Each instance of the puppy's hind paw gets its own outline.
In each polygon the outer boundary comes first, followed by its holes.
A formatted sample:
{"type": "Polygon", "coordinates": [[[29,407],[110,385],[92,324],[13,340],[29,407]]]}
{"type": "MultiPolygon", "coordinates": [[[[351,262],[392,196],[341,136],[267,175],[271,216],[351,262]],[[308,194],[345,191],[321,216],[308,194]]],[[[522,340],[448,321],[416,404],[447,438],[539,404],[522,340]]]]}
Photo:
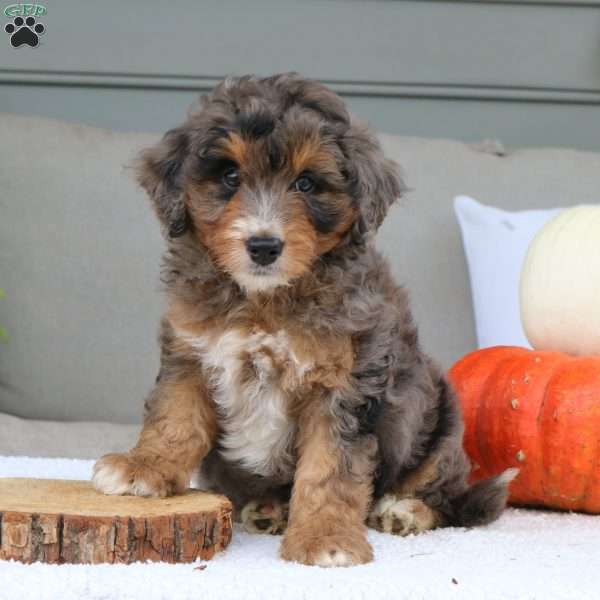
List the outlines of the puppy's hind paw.
{"type": "Polygon", "coordinates": [[[401,536],[420,533],[434,528],[439,525],[439,517],[436,512],[419,499],[413,498],[399,498],[392,494],[387,494],[376,502],[369,515],[367,523],[371,527],[379,531],[401,536]]]}
{"type": "Polygon", "coordinates": [[[258,533],[275,535],[283,533],[287,525],[289,507],[287,503],[283,503],[277,500],[270,501],[252,501],[246,504],[241,511],[241,521],[246,531],[250,533],[258,533]]]}

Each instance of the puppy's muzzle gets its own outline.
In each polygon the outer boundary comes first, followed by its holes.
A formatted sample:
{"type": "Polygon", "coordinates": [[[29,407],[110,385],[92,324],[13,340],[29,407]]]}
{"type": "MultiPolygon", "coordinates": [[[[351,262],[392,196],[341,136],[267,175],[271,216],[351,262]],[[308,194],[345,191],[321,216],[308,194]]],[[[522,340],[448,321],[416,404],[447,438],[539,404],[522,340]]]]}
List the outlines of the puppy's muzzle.
{"type": "Polygon", "coordinates": [[[279,238],[273,237],[252,237],[247,241],[246,245],[248,252],[253,262],[261,266],[266,266],[271,264],[276,261],[281,254],[283,247],[283,243],[279,238]]]}

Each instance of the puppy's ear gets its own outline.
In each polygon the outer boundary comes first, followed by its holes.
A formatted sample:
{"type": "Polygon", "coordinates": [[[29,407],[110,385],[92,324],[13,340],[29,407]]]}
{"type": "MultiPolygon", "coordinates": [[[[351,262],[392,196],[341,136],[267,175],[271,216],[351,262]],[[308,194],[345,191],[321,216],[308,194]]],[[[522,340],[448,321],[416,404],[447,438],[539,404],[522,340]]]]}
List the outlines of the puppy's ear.
{"type": "Polygon", "coordinates": [[[158,144],[145,150],[140,154],[136,166],[138,182],[146,191],[151,199],[159,219],[171,238],[182,236],[189,229],[190,223],[183,199],[182,168],[188,148],[188,139],[185,129],[181,127],[168,131],[158,144]]]}
{"type": "Polygon", "coordinates": [[[380,226],[384,219],[390,206],[398,199],[406,189],[400,174],[400,168],[395,162],[384,157],[383,152],[377,139],[365,125],[353,123],[344,136],[342,142],[342,146],[347,159],[347,171],[351,192],[358,204],[359,214],[352,231],[352,237],[354,241],[362,243],[372,237],[380,226]]]}

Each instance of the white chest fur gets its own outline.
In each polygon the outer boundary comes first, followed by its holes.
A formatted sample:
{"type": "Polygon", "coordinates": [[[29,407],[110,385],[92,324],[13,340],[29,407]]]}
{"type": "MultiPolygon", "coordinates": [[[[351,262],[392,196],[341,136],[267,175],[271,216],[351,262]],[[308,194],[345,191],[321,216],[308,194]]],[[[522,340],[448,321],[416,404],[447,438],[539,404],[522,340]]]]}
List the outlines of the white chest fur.
{"type": "Polygon", "coordinates": [[[291,349],[287,335],[283,330],[271,335],[261,331],[244,334],[237,330],[230,330],[218,336],[185,337],[198,353],[208,378],[220,416],[222,456],[228,460],[235,461],[254,473],[265,476],[269,476],[288,471],[293,464],[293,440],[295,432],[295,425],[288,415],[289,407],[288,396],[281,387],[281,365],[286,364],[286,370],[292,370],[299,380],[311,365],[299,361],[291,349]]]}

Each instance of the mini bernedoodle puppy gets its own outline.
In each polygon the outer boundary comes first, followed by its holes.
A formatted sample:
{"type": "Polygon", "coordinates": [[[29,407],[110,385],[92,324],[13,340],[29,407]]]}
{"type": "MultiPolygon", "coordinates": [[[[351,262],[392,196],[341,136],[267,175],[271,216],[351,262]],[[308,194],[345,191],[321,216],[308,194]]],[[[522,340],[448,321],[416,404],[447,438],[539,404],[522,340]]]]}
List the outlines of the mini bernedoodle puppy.
{"type": "Polygon", "coordinates": [[[138,175],[163,226],[167,244],[162,273],[169,303],[161,325],[161,369],[146,405],[145,421],[138,443],[128,454],[107,454],[95,464],[93,483],[102,493],[162,496],[183,492],[198,467],[213,489],[230,497],[247,530],[283,534],[281,557],[309,565],[344,566],[368,562],[373,557],[366,526],[403,536],[447,525],[469,526],[491,522],[502,512],[512,471],[470,487],[466,481],[470,466],[462,448],[463,427],[457,400],[442,373],[420,349],[405,291],[393,282],[387,263],[372,246],[372,238],[403,187],[396,164],[385,158],[374,134],[350,117],[341,98],[320,84],[289,73],[262,79],[254,77],[228,78],[201,100],[202,108],[139,157],[138,175]]]}

